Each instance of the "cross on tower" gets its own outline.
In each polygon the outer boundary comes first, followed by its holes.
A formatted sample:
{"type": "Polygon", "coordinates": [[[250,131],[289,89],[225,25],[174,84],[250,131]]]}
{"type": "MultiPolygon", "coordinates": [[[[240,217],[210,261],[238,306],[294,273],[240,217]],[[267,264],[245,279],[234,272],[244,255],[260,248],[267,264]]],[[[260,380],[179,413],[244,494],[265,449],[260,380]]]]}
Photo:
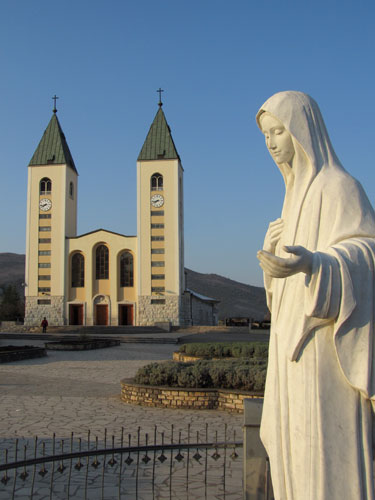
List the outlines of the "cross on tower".
{"type": "Polygon", "coordinates": [[[165,91],[160,88],[156,91],[159,93],[159,102],[158,104],[160,108],[163,104],[161,100],[161,93],[165,91]]]}
{"type": "Polygon", "coordinates": [[[53,112],[55,113],[57,112],[56,105],[56,101],[59,97],[56,96],[56,93],[52,98],[53,101],[54,99],[54,107],[53,112]]]}

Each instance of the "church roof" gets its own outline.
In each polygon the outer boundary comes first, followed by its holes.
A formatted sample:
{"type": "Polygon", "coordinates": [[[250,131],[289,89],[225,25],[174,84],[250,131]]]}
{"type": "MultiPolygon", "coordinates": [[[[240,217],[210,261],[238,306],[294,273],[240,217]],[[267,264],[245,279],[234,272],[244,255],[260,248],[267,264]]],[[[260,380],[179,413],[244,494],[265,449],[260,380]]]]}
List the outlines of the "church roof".
{"type": "Polygon", "coordinates": [[[216,299],[200,294],[199,293],[187,288],[186,291],[193,295],[198,299],[201,301],[206,302],[214,303],[218,303],[221,301],[217,299],[216,299]]]}
{"type": "Polygon", "coordinates": [[[29,164],[31,166],[41,165],[66,164],[72,168],[77,173],[75,165],[59,121],[55,113],[54,113],[32,158],[29,164]]]}
{"type": "Polygon", "coordinates": [[[159,109],[154,119],[140,153],[138,157],[138,161],[148,160],[169,159],[180,159],[175,146],[171,133],[170,127],[169,127],[164,114],[160,105],[159,109]]]}
{"type": "Polygon", "coordinates": [[[108,233],[119,236],[127,238],[134,238],[137,236],[131,235],[127,235],[120,233],[108,230],[101,228],[79,235],[66,237],[66,239],[77,239],[99,232],[104,231],[102,232],[108,233]]]}

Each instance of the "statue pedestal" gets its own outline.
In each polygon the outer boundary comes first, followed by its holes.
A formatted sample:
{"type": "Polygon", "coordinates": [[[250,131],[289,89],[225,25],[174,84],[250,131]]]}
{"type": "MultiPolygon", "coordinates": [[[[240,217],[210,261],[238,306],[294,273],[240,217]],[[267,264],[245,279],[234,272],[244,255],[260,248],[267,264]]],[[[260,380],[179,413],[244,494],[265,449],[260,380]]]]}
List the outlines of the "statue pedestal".
{"type": "Polygon", "coordinates": [[[251,399],[244,399],[244,443],[243,447],[244,453],[244,500],[273,500],[273,496],[269,465],[266,451],[260,439],[259,433],[260,429],[260,424],[263,406],[263,398],[255,398],[251,399]]]}

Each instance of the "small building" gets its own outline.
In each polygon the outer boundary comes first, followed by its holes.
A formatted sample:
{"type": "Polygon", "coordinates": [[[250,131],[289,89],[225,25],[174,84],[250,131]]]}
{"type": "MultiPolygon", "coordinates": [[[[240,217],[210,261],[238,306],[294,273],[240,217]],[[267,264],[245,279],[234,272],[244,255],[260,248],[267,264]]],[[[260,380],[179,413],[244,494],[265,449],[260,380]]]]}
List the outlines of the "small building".
{"type": "Polygon", "coordinates": [[[25,293],[25,325],[39,325],[43,316],[47,317],[50,325],[152,325],[156,322],[168,321],[175,325],[216,324],[213,299],[200,298],[191,291],[185,291],[184,266],[184,237],[183,168],[160,102],[158,110],[139,154],[137,164],[137,235],[118,234],[101,228],[85,234],[77,235],[78,172],[57,116],[56,108],[28,167],[25,293]]]}
{"type": "Polygon", "coordinates": [[[184,323],[190,325],[205,325],[214,326],[218,325],[218,307],[219,300],[208,297],[187,288],[183,296],[183,300],[185,304],[183,309],[186,314],[187,312],[184,323]]]}

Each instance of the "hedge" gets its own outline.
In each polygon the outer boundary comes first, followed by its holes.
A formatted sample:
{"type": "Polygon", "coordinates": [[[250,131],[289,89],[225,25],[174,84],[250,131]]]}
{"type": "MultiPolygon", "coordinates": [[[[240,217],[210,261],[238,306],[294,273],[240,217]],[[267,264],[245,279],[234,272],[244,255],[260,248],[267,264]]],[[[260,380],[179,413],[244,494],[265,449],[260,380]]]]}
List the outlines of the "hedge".
{"type": "Polygon", "coordinates": [[[204,359],[228,357],[239,358],[246,358],[251,359],[253,358],[267,360],[268,356],[268,342],[218,342],[214,343],[190,343],[181,345],[178,351],[186,354],[186,355],[203,357],[204,359]]]}
{"type": "Polygon", "coordinates": [[[139,369],[134,379],[135,383],[146,385],[165,386],[187,388],[208,388],[241,389],[248,391],[264,391],[267,364],[264,360],[248,359],[240,359],[238,360],[201,360],[194,362],[179,362],[171,361],[149,364],[139,369]]]}

